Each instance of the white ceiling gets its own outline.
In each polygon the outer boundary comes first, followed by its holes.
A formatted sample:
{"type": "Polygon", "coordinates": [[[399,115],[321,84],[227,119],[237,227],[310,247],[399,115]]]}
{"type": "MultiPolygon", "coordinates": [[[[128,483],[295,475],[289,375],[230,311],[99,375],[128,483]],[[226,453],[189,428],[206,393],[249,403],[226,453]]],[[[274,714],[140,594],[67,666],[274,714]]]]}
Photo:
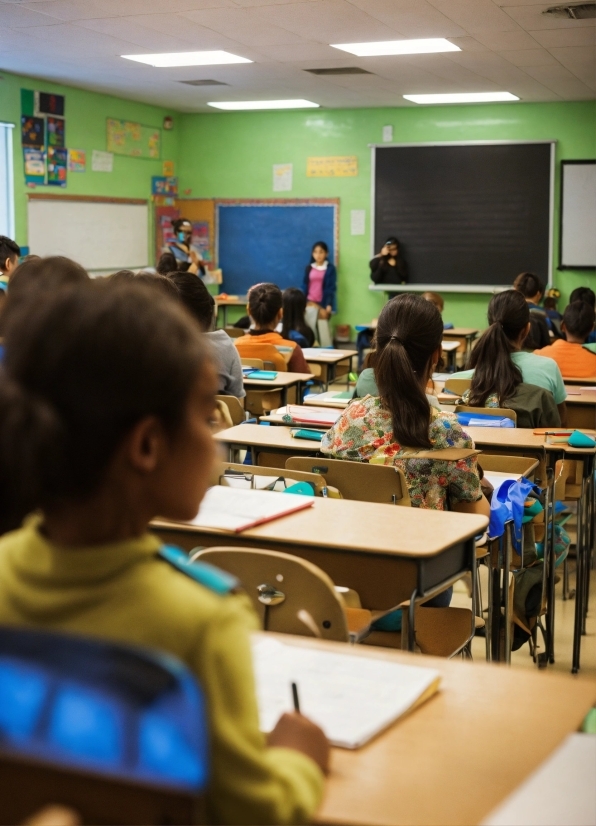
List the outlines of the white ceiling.
{"type": "Polygon", "coordinates": [[[577,21],[541,14],[550,4],[535,0],[0,0],[0,69],[113,94],[182,111],[211,111],[205,101],[306,98],[328,107],[416,106],[402,99],[403,94],[472,91],[509,91],[527,102],[596,99],[596,19],[577,21]],[[329,47],[331,43],[445,36],[462,49],[458,53],[358,58],[329,47]],[[223,49],[253,60],[253,64],[161,69],[121,59],[120,54],[223,49]],[[374,75],[314,76],[304,69],[359,66],[374,75]],[[177,80],[214,79],[230,86],[192,87],[177,80]]]}

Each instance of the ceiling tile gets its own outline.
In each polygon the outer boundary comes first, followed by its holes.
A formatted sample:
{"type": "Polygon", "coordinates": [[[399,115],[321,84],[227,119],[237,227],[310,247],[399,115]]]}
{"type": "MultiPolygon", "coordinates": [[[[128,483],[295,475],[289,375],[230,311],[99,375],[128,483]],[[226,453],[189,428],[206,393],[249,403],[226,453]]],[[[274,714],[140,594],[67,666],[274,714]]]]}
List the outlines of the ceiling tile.
{"type": "Polygon", "coordinates": [[[524,67],[548,65],[557,65],[557,59],[544,49],[538,48],[533,49],[515,50],[508,50],[501,53],[502,57],[519,67],[524,67]]]}
{"type": "Polygon", "coordinates": [[[530,33],[535,40],[543,46],[547,48],[554,47],[579,46],[590,46],[596,50],[596,28],[589,28],[561,29],[555,29],[535,31],[530,33]]]}
{"type": "Polygon", "coordinates": [[[171,14],[196,9],[203,9],[227,7],[235,7],[235,0],[30,0],[25,5],[30,8],[41,11],[65,20],[91,19],[95,18],[147,14],[158,12],[171,14]]]}
{"type": "Polygon", "coordinates": [[[596,57],[595,50],[589,47],[563,47],[561,48],[553,48],[551,51],[555,58],[566,68],[587,85],[592,88],[596,88],[596,57]]]}
{"type": "MultiPolygon", "coordinates": [[[[188,45],[181,39],[175,38],[167,34],[153,30],[138,23],[134,17],[118,18],[106,18],[87,20],[80,20],[73,24],[78,28],[86,29],[112,36],[139,47],[143,51],[148,53],[157,52],[169,52],[184,51],[188,45]]],[[[130,54],[130,50],[125,53],[130,54]]]]}
{"type": "Polygon", "coordinates": [[[519,30],[507,31],[480,32],[475,34],[475,38],[492,50],[498,51],[530,49],[535,48],[537,44],[533,37],[525,31],[519,30]]]}
{"type": "Polygon", "coordinates": [[[300,36],[278,26],[272,24],[251,12],[250,9],[218,9],[186,12],[179,15],[180,19],[187,19],[220,33],[224,33],[232,39],[258,47],[265,45],[281,45],[305,42],[300,36]]]}
{"type": "Polygon", "coordinates": [[[432,5],[471,34],[489,31],[502,31],[513,30],[517,27],[507,14],[499,8],[490,0],[430,0],[432,5]]]}
{"type": "Polygon", "coordinates": [[[302,2],[280,5],[255,7],[254,13],[264,20],[293,32],[308,40],[323,43],[336,43],[395,39],[399,34],[376,19],[357,8],[345,0],[314,0],[314,2],[302,2]]]}
{"type": "Polygon", "coordinates": [[[585,100],[594,99],[594,90],[585,84],[580,80],[576,78],[569,79],[571,80],[557,81],[549,84],[549,88],[565,100],[585,100]]]}
{"type": "Polygon", "coordinates": [[[346,57],[342,56],[341,52],[326,45],[318,43],[307,42],[303,44],[293,44],[281,46],[264,46],[260,47],[260,51],[263,55],[268,57],[273,60],[286,61],[317,61],[324,60],[337,61],[338,64],[345,65],[346,57]]]}
{"type": "Polygon", "coordinates": [[[545,15],[540,12],[552,5],[549,3],[545,4],[543,3],[539,5],[532,5],[524,6],[518,5],[505,7],[503,11],[520,25],[525,31],[535,30],[592,27],[596,25],[596,19],[580,20],[575,20],[563,18],[555,18],[550,15],[545,15]]]}
{"type": "Polygon", "coordinates": [[[452,37],[465,35],[466,31],[459,26],[425,0],[351,0],[352,4],[390,27],[405,38],[452,37]]]}
{"type": "Polygon", "coordinates": [[[59,19],[50,16],[28,8],[7,3],[0,4],[0,28],[16,28],[34,26],[54,25],[60,23],[59,19]]]}

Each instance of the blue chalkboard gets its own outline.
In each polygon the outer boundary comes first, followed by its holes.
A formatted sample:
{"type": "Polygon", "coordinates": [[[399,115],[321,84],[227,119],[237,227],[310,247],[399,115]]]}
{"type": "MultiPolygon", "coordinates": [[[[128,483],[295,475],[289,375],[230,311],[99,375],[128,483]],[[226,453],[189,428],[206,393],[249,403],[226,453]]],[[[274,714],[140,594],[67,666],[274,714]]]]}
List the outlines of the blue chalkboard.
{"type": "Polygon", "coordinates": [[[329,260],[336,262],[336,238],[338,214],[338,203],[252,202],[244,204],[235,202],[231,204],[221,203],[216,204],[217,215],[218,263],[223,271],[223,281],[222,290],[229,294],[244,295],[253,284],[266,281],[275,283],[282,289],[292,286],[301,287],[305,268],[309,262],[312,245],[317,241],[323,241],[329,246],[329,260]]]}

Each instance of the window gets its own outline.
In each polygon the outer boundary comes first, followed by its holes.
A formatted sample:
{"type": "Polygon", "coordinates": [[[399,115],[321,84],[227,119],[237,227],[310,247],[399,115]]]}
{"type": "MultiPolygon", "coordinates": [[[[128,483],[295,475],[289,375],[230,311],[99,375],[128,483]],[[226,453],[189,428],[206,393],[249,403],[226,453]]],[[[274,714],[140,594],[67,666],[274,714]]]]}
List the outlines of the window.
{"type": "Polygon", "coordinates": [[[15,234],[14,215],[13,157],[12,140],[13,124],[0,123],[0,235],[5,235],[14,239],[15,234]]]}

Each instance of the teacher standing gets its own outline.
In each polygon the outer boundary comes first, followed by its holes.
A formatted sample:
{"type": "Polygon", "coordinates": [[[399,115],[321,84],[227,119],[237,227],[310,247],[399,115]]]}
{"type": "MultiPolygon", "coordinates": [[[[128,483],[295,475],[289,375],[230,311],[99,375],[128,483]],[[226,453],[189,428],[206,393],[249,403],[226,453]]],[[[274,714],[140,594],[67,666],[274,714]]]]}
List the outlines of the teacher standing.
{"type": "Polygon", "coordinates": [[[372,258],[370,262],[370,276],[372,281],[376,284],[406,284],[408,281],[408,269],[405,260],[400,256],[398,239],[392,236],[387,239],[379,254],[372,258]]]}

